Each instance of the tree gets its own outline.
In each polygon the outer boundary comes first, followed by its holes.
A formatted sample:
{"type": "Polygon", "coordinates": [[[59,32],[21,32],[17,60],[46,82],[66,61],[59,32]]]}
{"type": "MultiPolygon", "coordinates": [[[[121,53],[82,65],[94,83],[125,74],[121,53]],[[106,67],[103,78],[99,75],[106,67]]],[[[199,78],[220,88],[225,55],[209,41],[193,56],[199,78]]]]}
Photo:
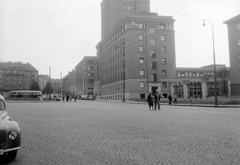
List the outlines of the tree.
{"type": "Polygon", "coordinates": [[[43,93],[48,94],[52,94],[53,93],[53,89],[50,82],[48,81],[44,89],[43,88],[43,93]]]}
{"type": "Polygon", "coordinates": [[[34,81],[31,85],[30,90],[40,90],[40,89],[39,85],[37,81],[34,81]]]}

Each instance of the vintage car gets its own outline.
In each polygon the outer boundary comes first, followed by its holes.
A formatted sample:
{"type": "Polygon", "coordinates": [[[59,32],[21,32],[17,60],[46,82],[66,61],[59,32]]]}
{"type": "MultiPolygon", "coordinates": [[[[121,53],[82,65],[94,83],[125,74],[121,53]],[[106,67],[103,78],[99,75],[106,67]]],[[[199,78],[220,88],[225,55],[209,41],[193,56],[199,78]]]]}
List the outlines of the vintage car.
{"type": "Polygon", "coordinates": [[[4,97],[0,95],[0,156],[3,155],[8,155],[8,159],[9,158],[12,160],[16,158],[17,152],[20,148],[21,140],[21,132],[18,123],[17,123],[11,120],[7,113],[6,105],[4,97]]]}

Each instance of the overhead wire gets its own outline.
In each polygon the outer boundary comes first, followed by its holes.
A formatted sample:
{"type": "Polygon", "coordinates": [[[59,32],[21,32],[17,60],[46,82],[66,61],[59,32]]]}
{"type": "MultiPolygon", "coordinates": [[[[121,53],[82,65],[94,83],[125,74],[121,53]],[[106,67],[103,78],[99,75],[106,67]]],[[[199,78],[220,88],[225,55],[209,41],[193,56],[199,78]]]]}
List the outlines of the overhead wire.
{"type": "MultiPolygon", "coordinates": [[[[178,19],[175,20],[178,21],[183,18],[191,14],[196,11],[205,6],[214,0],[211,0],[206,3],[202,5],[190,12],[183,16],[178,19]]],[[[172,14],[173,15],[181,11],[192,4],[196,1],[198,0],[195,0],[191,2],[182,8],[172,14]]],[[[142,33],[140,33],[134,37],[125,42],[125,45],[128,41],[129,42],[134,39],[138,37],[139,35],[144,34],[149,30],[151,29],[149,28],[148,28],[142,33]]],[[[125,48],[130,46],[138,42],[140,42],[139,40],[135,42],[134,42],[129,45],[125,46],[125,48]]],[[[154,26],[160,25],[158,24],[160,23],[153,25],[154,26]]],[[[146,35],[148,36],[144,36],[147,37],[151,35],[151,34],[146,35]]],[[[166,18],[162,20],[168,19],[169,18],[166,18]]]]}

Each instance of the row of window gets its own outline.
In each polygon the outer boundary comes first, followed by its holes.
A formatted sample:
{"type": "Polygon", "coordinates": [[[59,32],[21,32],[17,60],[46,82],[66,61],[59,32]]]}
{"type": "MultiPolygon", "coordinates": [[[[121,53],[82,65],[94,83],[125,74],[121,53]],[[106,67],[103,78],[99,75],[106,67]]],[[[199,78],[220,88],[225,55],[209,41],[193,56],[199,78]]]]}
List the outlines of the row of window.
{"type": "Polygon", "coordinates": [[[187,77],[214,77],[214,73],[212,72],[207,72],[209,73],[204,72],[206,73],[200,72],[201,73],[195,72],[191,73],[193,72],[178,72],[177,75],[177,77],[184,77],[182,78],[187,77]]]}
{"type": "MultiPolygon", "coordinates": [[[[8,89],[13,89],[11,90],[19,89],[23,89],[24,86],[22,85],[5,85],[5,86],[1,84],[0,85],[0,90],[1,88],[8,89]]],[[[25,89],[29,89],[29,86],[25,86],[25,89]]]]}
{"type": "MultiPolygon", "coordinates": [[[[10,80],[6,81],[5,80],[5,84],[18,84],[16,83],[21,84],[25,82],[27,85],[28,81],[27,80],[23,81],[8,81],[10,80]]],[[[0,81],[0,83],[3,83],[3,81],[0,81]]]]}
{"type": "Polygon", "coordinates": [[[121,82],[120,84],[117,84],[105,87],[102,87],[102,92],[105,93],[111,91],[115,91],[122,90],[123,86],[121,82]]]}
{"type": "Polygon", "coordinates": [[[21,75],[25,74],[29,74],[29,73],[33,75],[36,75],[37,73],[38,72],[24,71],[10,70],[0,70],[0,74],[3,74],[5,71],[5,74],[21,74],[21,75]]]}
{"type": "MultiPolygon", "coordinates": [[[[156,39],[150,39],[150,45],[153,46],[155,46],[154,42],[155,43],[156,43],[156,39]],[[152,42],[152,45],[151,44],[152,42]]],[[[144,40],[144,35],[143,34],[139,34],[138,39],[140,41],[144,40]]],[[[160,38],[161,41],[166,41],[166,36],[165,35],[161,35],[160,38]]],[[[156,34],[154,33],[153,33],[151,34],[156,34]]]]}
{"type": "MultiPolygon", "coordinates": [[[[8,78],[21,78],[19,79],[28,78],[30,77],[26,75],[25,76],[21,75],[11,75],[5,74],[5,76],[0,74],[0,78],[5,78],[3,77],[8,78]]],[[[34,77],[34,75],[31,76],[34,77]]]]}
{"type": "MultiPolygon", "coordinates": [[[[181,77],[183,78],[188,77],[192,78],[191,77],[195,78],[204,77],[214,77],[214,73],[212,72],[178,72],[177,75],[177,77],[181,77]]],[[[227,77],[229,77],[229,72],[217,72],[216,75],[216,77],[222,78],[227,77]]]]}
{"type": "MultiPolygon", "coordinates": [[[[167,52],[166,47],[167,46],[161,46],[160,49],[161,53],[166,53],[167,52]]],[[[139,48],[139,52],[144,52],[144,46],[140,45],[139,48]]],[[[155,53],[156,55],[156,50],[151,50],[150,53],[152,57],[152,53],[153,55],[155,53]]]]}

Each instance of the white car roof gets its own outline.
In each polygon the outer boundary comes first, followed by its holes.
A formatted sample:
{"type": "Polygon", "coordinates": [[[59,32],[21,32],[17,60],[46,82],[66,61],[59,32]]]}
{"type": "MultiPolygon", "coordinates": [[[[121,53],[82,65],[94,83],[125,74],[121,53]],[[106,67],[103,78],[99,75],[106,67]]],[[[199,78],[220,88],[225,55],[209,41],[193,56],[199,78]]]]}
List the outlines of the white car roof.
{"type": "Polygon", "coordinates": [[[4,98],[1,94],[0,96],[0,100],[6,101],[5,100],[4,98]]]}

